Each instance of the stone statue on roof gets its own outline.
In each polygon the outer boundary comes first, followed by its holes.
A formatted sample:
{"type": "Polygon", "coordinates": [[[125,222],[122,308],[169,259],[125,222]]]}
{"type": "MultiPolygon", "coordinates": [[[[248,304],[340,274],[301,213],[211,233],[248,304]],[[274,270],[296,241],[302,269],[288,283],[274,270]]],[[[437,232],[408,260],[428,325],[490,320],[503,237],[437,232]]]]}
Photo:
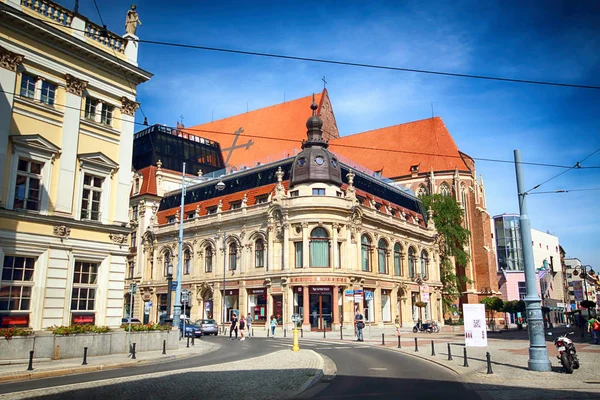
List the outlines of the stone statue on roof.
{"type": "Polygon", "coordinates": [[[136,10],[136,5],[132,3],[131,8],[127,13],[126,16],[126,33],[129,34],[136,35],[137,26],[139,23],[140,27],[142,24],[138,16],[138,14],[136,10]]]}

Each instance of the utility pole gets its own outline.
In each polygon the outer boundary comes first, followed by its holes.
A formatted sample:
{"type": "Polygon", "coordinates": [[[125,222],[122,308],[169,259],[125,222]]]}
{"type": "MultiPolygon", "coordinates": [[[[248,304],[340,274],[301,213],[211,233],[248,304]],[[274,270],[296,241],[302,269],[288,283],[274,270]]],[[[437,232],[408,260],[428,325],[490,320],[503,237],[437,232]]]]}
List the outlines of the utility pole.
{"type": "Polygon", "coordinates": [[[185,219],[184,209],[185,201],[185,174],[186,164],[184,161],[182,169],[182,180],[181,201],[179,221],[178,256],[177,263],[177,276],[176,280],[177,284],[176,289],[173,321],[173,325],[179,329],[181,310],[181,289],[182,275],[183,231],[183,226],[185,219]]]}
{"type": "Polygon", "coordinates": [[[524,300],[526,304],[527,322],[530,343],[529,352],[528,368],[533,371],[546,372],[551,370],[551,365],[548,355],[544,334],[543,319],[541,307],[541,300],[538,295],[537,290],[535,269],[532,245],[530,221],[527,213],[526,194],[523,184],[522,160],[520,151],[516,148],[514,155],[518,195],[520,215],[519,219],[520,223],[521,243],[524,259],[524,263],[526,286],[527,291],[524,300]]]}

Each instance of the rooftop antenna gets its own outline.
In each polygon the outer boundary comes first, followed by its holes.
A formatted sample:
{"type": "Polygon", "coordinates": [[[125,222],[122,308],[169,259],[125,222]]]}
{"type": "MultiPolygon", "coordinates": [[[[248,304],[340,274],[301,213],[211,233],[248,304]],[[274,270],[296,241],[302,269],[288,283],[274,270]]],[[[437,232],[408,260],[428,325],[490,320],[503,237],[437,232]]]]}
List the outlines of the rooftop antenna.
{"type": "Polygon", "coordinates": [[[327,82],[325,78],[325,77],[324,75],[321,79],[324,83],[324,89],[326,89],[326,86],[327,82]]]}
{"type": "Polygon", "coordinates": [[[79,0],[75,0],[75,3],[73,11],[74,13],[78,13],[79,7],[79,0]]]}
{"type": "Polygon", "coordinates": [[[434,117],[434,109],[433,102],[431,102],[432,120],[434,117]]]}

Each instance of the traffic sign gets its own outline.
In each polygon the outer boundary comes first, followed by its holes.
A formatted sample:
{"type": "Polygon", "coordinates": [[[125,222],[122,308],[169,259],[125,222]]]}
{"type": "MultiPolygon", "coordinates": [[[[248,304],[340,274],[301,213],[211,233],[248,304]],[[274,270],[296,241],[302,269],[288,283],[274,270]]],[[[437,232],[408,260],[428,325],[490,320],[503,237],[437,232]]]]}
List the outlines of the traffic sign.
{"type": "Polygon", "coordinates": [[[177,290],[177,282],[172,282],[171,289],[173,291],[177,290]]]}
{"type": "Polygon", "coordinates": [[[373,300],[373,292],[371,291],[365,291],[365,298],[368,302],[369,301],[373,300]]]}
{"type": "Polygon", "coordinates": [[[189,300],[189,291],[187,290],[183,290],[181,293],[181,300],[183,303],[187,303],[189,300]]]}
{"type": "Polygon", "coordinates": [[[302,316],[299,314],[293,314],[291,317],[291,321],[294,322],[301,322],[302,320],[302,316]]]}

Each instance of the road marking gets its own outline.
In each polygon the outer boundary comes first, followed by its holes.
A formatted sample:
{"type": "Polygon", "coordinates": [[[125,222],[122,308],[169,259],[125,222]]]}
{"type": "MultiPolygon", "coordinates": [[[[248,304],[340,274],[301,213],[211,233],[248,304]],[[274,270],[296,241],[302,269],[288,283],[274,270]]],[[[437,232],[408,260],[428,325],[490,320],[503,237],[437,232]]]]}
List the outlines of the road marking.
{"type": "Polygon", "coordinates": [[[369,368],[370,370],[377,371],[385,371],[388,369],[386,368],[369,368]]]}

